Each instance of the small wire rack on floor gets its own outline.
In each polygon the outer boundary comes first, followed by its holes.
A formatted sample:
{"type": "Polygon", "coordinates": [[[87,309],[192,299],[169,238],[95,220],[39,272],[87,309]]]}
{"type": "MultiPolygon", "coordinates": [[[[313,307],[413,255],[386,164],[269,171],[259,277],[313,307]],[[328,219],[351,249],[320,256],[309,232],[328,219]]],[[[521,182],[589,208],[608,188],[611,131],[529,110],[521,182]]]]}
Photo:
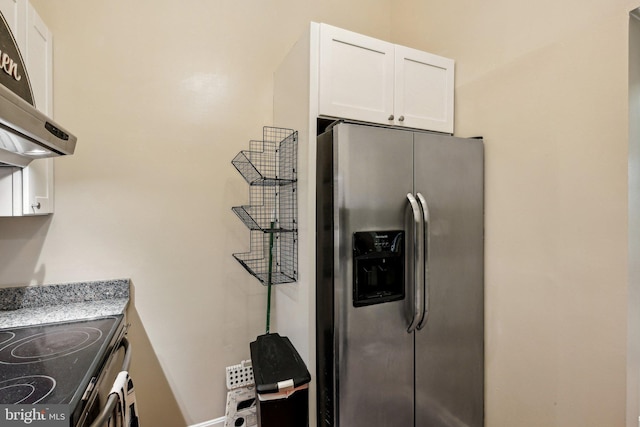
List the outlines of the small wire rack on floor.
{"type": "Polygon", "coordinates": [[[232,159],[232,164],[249,184],[249,204],[232,208],[232,210],[251,232],[249,252],[233,254],[234,258],[248,271],[264,284],[274,284],[296,282],[297,276],[297,131],[281,128],[263,127],[263,141],[250,141],[250,150],[242,151],[232,159]]]}

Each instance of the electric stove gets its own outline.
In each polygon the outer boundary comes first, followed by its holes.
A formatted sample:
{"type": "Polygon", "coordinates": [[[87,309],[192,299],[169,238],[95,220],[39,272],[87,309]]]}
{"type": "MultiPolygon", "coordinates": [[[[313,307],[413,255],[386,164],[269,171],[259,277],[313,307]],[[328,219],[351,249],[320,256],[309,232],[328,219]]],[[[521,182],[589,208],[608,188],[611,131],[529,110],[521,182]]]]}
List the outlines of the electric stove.
{"type": "Polygon", "coordinates": [[[86,391],[91,383],[98,377],[100,371],[122,336],[124,328],[122,315],[117,315],[88,320],[30,326],[0,330],[0,404],[5,405],[65,405],[69,426],[74,426],[80,416],[87,399],[86,391]]]}

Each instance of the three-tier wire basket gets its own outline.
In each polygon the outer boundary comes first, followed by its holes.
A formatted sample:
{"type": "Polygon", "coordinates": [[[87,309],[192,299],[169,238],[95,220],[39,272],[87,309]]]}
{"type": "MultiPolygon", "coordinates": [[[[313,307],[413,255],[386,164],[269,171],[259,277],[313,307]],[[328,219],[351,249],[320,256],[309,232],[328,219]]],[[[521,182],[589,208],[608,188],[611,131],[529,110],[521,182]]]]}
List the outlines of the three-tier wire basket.
{"type": "Polygon", "coordinates": [[[249,272],[265,285],[295,282],[297,278],[297,242],[298,238],[297,215],[297,150],[298,134],[296,130],[273,127],[263,127],[263,141],[250,141],[249,150],[240,151],[231,162],[249,184],[249,204],[231,208],[234,212],[250,230],[250,252],[232,254],[234,258],[249,272]]]}

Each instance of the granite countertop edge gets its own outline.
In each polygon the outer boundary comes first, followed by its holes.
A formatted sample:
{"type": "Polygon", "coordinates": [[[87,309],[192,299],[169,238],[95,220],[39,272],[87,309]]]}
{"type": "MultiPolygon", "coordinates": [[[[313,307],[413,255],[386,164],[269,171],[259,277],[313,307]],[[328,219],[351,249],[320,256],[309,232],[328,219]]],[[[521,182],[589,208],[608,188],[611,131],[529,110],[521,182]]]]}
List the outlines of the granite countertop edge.
{"type": "Polygon", "coordinates": [[[37,286],[31,286],[7,288],[0,288],[0,329],[5,328],[28,326],[39,324],[91,319],[105,316],[123,314],[128,306],[130,279],[109,280],[37,286]]]}

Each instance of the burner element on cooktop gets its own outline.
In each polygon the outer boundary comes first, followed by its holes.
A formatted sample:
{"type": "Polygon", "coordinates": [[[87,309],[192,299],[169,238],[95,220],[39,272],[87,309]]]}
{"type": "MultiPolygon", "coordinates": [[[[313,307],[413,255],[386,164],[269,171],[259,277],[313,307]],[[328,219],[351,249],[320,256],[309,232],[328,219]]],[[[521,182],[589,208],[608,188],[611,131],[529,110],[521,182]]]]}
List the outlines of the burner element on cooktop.
{"type": "Polygon", "coordinates": [[[0,331],[0,346],[8,342],[15,337],[15,333],[14,333],[10,331],[0,331]]]}
{"type": "Polygon", "coordinates": [[[56,388],[56,381],[52,377],[44,375],[29,375],[2,381],[0,381],[0,392],[3,396],[3,403],[16,404],[35,404],[41,401],[49,395],[56,388]]]}
{"type": "MultiPolygon", "coordinates": [[[[46,333],[37,333],[14,341],[0,348],[0,364],[23,364],[34,363],[53,359],[78,352],[88,347],[97,342],[101,339],[103,332],[99,329],[90,327],[78,326],[59,331],[46,333]]],[[[11,338],[4,340],[4,343],[8,342],[11,338]]],[[[0,340],[3,338],[0,334],[0,340]]]]}

